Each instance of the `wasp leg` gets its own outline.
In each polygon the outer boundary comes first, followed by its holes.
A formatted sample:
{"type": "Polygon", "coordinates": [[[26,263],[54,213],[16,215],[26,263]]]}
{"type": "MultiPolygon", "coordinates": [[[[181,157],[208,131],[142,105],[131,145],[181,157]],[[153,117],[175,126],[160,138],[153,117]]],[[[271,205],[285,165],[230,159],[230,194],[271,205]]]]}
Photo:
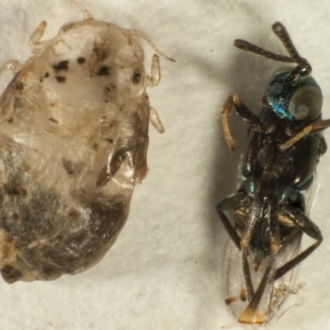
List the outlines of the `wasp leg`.
{"type": "Polygon", "coordinates": [[[247,293],[245,288],[244,285],[241,289],[240,295],[239,296],[235,296],[227,298],[225,300],[226,305],[229,305],[236,301],[240,300],[241,301],[245,302],[247,299],[247,293]]]}
{"type": "Polygon", "coordinates": [[[227,98],[223,107],[222,112],[222,122],[225,138],[227,143],[230,150],[235,150],[235,144],[229,128],[228,117],[234,105],[236,111],[244,120],[249,122],[254,128],[258,129],[262,128],[262,123],[260,119],[249,110],[241,100],[237,94],[233,94],[227,98]]]}
{"type": "MultiPolygon", "coordinates": [[[[279,211],[278,203],[277,194],[268,194],[271,196],[270,199],[270,215],[269,219],[270,237],[271,252],[272,256],[276,256],[281,246],[280,236],[279,219],[278,217],[279,211]]],[[[267,184],[269,190],[276,191],[278,190],[278,184],[279,183],[270,181],[267,184]]]]}
{"type": "Polygon", "coordinates": [[[257,290],[250,301],[249,304],[242,314],[238,320],[241,323],[246,323],[250,324],[254,323],[261,324],[265,323],[267,321],[265,317],[262,312],[258,308],[259,304],[262,297],[265,289],[273,273],[273,269],[275,261],[275,258],[273,257],[270,262],[267,268],[259,285],[257,290]]]}
{"type": "Polygon", "coordinates": [[[300,250],[301,240],[303,232],[297,227],[296,227],[282,240],[280,250],[279,248],[278,255],[280,255],[284,253],[289,249],[291,250],[292,255],[298,255],[300,250]]]}
{"type": "Polygon", "coordinates": [[[293,145],[304,137],[309,134],[312,134],[330,127],[330,119],[326,120],[321,120],[314,122],[309,125],[305,127],[298,133],[290,139],[284,143],[279,146],[282,151],[285,150],[293,145]]]}
{"type": "Polygon", "coordinates": [[[254,290],[252,282],[250,268],[248,260],[249,251],[249,247],[253,230],[255,225],[257,221],[260,217],[263,210],[260,204],[260,200],[258,198],[250,204],[251,209],[256,210],[256,212],[252,212],[248,218],[243,232],[241,236],[240,243],[242,250],[241,258],[242,260],[242,265],[244,281],[246,288],[247,292],[248,300],[251,301],[254,294],[254,290]]]}
{"type": "MultiPolygon", "coordinates": [[[[222,200],[217,206],[217,210],[221,220],[227,232],[234,243],[239,250],[242,250],[241,256],[242,260],[242,266],[243,270],[244,282],[246,289],[246,293],[249,300],[253,297],[254,293],[248,261],[247,257],[248,255],[248,245],[242,247],[241,243],[241,239],[233,226],[230,222],[224,211],[239,208],[248,203],[247,198],[248,194],[244,191],[239,191],[237,193],[227,197],[222,200]]],[[[232,298],[227,298],[227,301],[232,301],[232,298]]]]}
{"type": "Polygon", "coordinates": [[[246,202],[247,193],[243,191],[240,191],[235,194],[229,196],[223,199],[217,206],[217,211],[223,224],[225,228],[225,229],[239,250],[241,250],[240,239],[235,229],[224,212],[224,211],[238,208],[245,204],[246,202]]]}
{"type": "Polygon", "coordinates": [[[317,241],[294,258],[276,270],[274,274],[273,280],[277,280],[300,263],[302,261],[308,257],[321,243],[323,239],[322,234],[319,228],[304,214],[302,210],[291,207],[287,207],[282,211],[280,216],[285,218],[289,221],[293,223],[306,234],[317,241]]]}
{"type": "MultiPolygon", "coordinates": [[[[243,260],[242,258],[243,266],[243,272],[249,300],[249,303],[247,307],[241,315],[238,322],[245,323],[256,323],[261,324],[266,322],[266,318],[262,312],[258,309],[261,299],[268,284],[270,280],[273,276],[276,256],[280,248],[280,243],[278,214],[277,201],[275,194],[271,199],[271,211],[269,223],[270,232],[271,258],[266,270],[258,287],[256,292],[254,294],[251,280],[251,276],[250,269],[245,250],[247,250],[247,246],[242,246],[243,250],[243,260]]],[[[272,182],[267,182],[269,186],[272,182]]],[[[250,220],[251,224],[253,219],[250,220]]],[[[257,266],[259,263],[257,260],[257,266]]],[[[259,217],[259,214],[256,215],[259,217]]]]}
{"type": "Polygon", "coordinates": [[[243,274],[244,282],[246,290],[248,301],[251,301],[254,295],[254,291],[251,274],[249,265],[248,260],[249,251],[248,253],[248,247],[242,247],[241,258],[243,274]]]}

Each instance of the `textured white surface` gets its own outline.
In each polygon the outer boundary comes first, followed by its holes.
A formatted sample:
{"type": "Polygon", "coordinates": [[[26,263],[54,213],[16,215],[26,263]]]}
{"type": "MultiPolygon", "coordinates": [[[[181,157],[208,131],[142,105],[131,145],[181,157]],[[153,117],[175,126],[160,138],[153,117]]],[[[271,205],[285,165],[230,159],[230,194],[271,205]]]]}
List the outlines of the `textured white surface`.
{"type": "MultiPolygon", "coordinates": [[[[17,283],[10,285],[0,281],[1,303],[0,329],[62,329],[163,330],[167,329],[198,330],[220,329],[223,325],[235,329],[242,329],[231,317],[224,303],[224,261],[228,238],[219,221],[215,209],[216,203],[235,190],[238,160],[245,137],[246,125],[236,116],[232,122],[235,126],[234,135],[237,140],[237,151],[231,154],[225,145],[220,124],[220,110],[225,99],[231,93],[236,92],[249,107],[257,111],[265,84],[272,72],[279,64],[237,50],[231,45],[234,38],[242,38],[274,51],[286,54],[270,27],[276,19],[284,23],[300,53],[312,63],[314,75],[324,92],[324,118],[330,118],[330,48],[329,1],[290,0],[265,1],[231,0],[140,1],[126,0],[83,0],[82,2],[97,19],[113,22],[125,27],[138,29],[148,34],[161,50],[176,59],[176,63],[162,61],[162,80],[159,86],[149,91],[151,103],[159,112],[166,129],[163,137],[150,128],[149,174],[141,186],[136,187],[127,224],[115,245],[99,264],[85,273],[51,282],[17,283]]],[[[330,267],[328,254],[330,250],[329,199],[330,153],[324,156],[319,167],[320,189],[310,217],[321,227],[325,243],[299,267],[298,283],[305,282],[306,286],[295,296],[289,297],[286,308],[298,302],[301,306],[289,309],[279,321],[273,320],[269,329],[330,329],[329,307],[330,293],[328,282],[330,267]]],[[[52,37],[64,23],[82,18],[80,11],[63,0],[0,0],[1,44],[0,63],[12,58],[25,61],[30,55],[27,39],[41,20],[49,22],[45,38],[52,37]]],[[[0,80],[2,90],[12,76],[7,71],[0,80]]],[[[149,68],[152,50],[144,43],[149,68]]],[[[325,135],[330,137],[330,129],[325,135]]]]}

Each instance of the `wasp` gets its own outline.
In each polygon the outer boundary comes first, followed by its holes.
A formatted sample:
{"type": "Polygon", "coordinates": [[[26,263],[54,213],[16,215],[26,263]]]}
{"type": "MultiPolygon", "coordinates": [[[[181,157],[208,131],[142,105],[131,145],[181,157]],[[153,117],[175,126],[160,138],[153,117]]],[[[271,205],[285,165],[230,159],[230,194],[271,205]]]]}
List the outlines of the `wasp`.
{"type": "Polygon", "coordinates": [[[222,112],[222,122],[225,139],[230,149],[235,150],[235,144],[229,128],[228,117],[234,107],[239,116],[250,125],[246,145],[241,159],[240,182],[237,192],[223,199],[217,206],[218,213],[223,224],[231,239],[229,254],[227,289],[227,303],[240,323],[261,324],[268,322],[282,303],[290,290],[294,268],[311,254],[323,241],[321,230],[308,216],[307,197],[315,177],[315,170],[320,157],[326,152],[326,143],[321,131],[330,126],[330,120],[321,120],[322,94],[320,87],[311,75],[312,67],[306,59],[300,56],[283,24],[277,21],[272,26],[273,31],[283,44],[289,56],[279,55],[240,39],[234,41],[234,46],[242,50],[276,61],[296,65],[276,71],[265,88],[260,115],[256,115],[244,104],[236,94],[229,96],[225,102],[222,112]],[[315,241],[307,248],[300,252],[300,244],[303,233],[315,241]],[[234,224],[232,224],[226,212],[233,213],[234,224]]]}

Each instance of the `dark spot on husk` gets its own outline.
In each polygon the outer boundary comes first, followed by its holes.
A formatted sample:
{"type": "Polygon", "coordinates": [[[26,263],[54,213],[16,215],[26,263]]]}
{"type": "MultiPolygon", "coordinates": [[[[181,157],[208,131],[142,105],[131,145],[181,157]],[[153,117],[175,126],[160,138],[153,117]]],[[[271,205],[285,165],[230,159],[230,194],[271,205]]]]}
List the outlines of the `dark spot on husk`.
{"type": "Polygon", "coordinates": [[[95,45],[93,49],[94,54],[95,53],[97,60],[97,61],[101,61],[105,59],[106,58],[108,54],[107,50],[102,47],[99,47],[95,45]]]}
{"type": "Polygon", "coordinates": [[[19,96],[18,96],[14,98],[14,109],[22,109],[24,104],[22,101],[21,97],[19,96]]]}
{"type": "Polygon", "coordinates": [[[11,266],[10,265],[6,265],[0,270],[4,279],[7,283],[13,283],[20,279],[22,277],[22,273],[17,270],[11,266]]]}
{"type": "Polygon", "coordinates": [[[9,184],[5,184],[4,186],[5,192],[6,193],[9,195],[15,196],[19,196],[26,197],[27,193],[26,189],[25,189],[21,187],[9,184]]]}
{"type": "Polygon", "coordinates": [[[53,118],[49,118],[49,121],[56,123],[58,123],[58,121],[57,120],[53,118]]]}
{"type": "Polygon", "coordinates": [[[132,81],[134,84],[138,84],[139,83],[141,79],[141,75],[140,72],[136,70],[133,74],[132,79],[132,81]]]}
{"type": "Polygon", "coordinates": [[[113,139],[107,138],[104,140],[110,143],[113,143],[113,139]]]}
{"type": "Polygon", "coordinates": [[[47,71],[44,76],[44,78],[48,78],[49,77],[49,73],[47,71]]]}
{"type": "Polygon", "coordinates": [[[55,77],[57,81],[57,82],[62,83],[64,83],[66,80],[66,78],[62,76],[57,76],[55,77]]]}
{"type": "Polygon", "coordinates": [[[12,215],[12,219],[16,221],[19,220],[19,215],[17,213],[13,213],[12,215]]]}
{"type": "Polygon", "coordinates": [[[100,67],[97,73],[97,75],[102,76],[106,76],[110,75],[109,67],[105,66],[101,66],[103,67],[100,67]]]}
{"type": "Polygon", "coordinates": [[[68,66],[69,62],[68,60],[63,60],[58,63],[53,65],[53,69],[58,72],[59,71],[66,71],[68,70],[68,66]]]}
{"type": "Polygon", "coordinates": [[[15,86],[16,91],[17,90],[21,90],[20,91],[24,89],[24,84],[22,82],[18,81],[15,86]]]}
{"type": "Polygon", "coordinates": [[[53,266],[45,265],[46,264],[42,265],[42,271],[46,279],[51,277],[54,272],[55,270],[56,272],[56,268],[52,267],[53,266]]]}
{"type": "Polygon", "coordinates": [[[70,220],[77,221],[79,219],[80,215],[78,211],[74,210],[70,210],[68,213],[68,217],[70,220]]]}
{"type": "Polygon", "coordinates": [[[30,172],[31,168],[30,166],[26,164],[22,164],[20,168],[22,171],[26,172],[30,172]]]}
{"type": "Polygon", "coordinates": [[[71,161],[64,158],[63,157],[62,162],[63,166],[68,175],[73,176],[77,174],[80,170],[80,168],[78,168],[76,164],[75,164],[71,161]]]}
{"type": "Polygon", "coordinates": [[[8,123],[12,123],[13,122],[13,118],[12,117],[7,120],[8,123]]]}
{"type": "Polygon", "coordinates": [[[26,197],[27,196],[27,192],[26,189],[22,188],[21,189],[20,187],[19,192],[22,197],[26,197]]]}
{"type": "Polygon", "coordinates": [[[77,58],[78,65],[79,64],[83,64],[85,62],[85,58],[84,57],[81,57],[77,58]]]}

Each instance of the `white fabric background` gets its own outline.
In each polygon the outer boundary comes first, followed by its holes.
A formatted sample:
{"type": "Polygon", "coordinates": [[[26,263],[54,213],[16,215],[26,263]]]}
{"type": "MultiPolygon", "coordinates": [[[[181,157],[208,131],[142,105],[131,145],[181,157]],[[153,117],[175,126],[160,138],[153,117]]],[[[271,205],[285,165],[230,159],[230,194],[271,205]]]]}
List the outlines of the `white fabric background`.
{"type": "MultiPolygon", "coordinates": [[[[230,153],[225,145],[220,122],[220,110],[227,96],[236,91],[246,104],[257,112],[265,85],[273,70],[282,65],[236,50],[232,45],[234,38],[242,38],[277,52],[287,54],[269,27],[277,19],[285,24],[300,53],[311,62],[315,77],[324,91],[324,118],[330,118],[330,2],[326,0],[311,1],[305,0],[250,1],[246,0],[186,0],[180,1],[134,0],[80,0],[97,19],[116,23],[122,27],[139,29],[149,35],[159,48],[178,61],[173,63],[162,60],[162,81],[158,87],[149,90],[151,104],[158,110],[166,129],[165,135],[160,135],[150,127],[149,173],[142,185],[137,186],[133,197],[129,219],[116,244],[99,264],[87,272],[74,276],[68,276],[52,282],[16,283],[11,286],[0,280],[0,329],[59,329],[164,330],[168,329],[193,330],[210,330],[228,326],[232,329],[241,329],[229,313],[224,303],[225,252],[228,239],[215,211],[215,206],[224,196],[235,191],[238,162],[246,131],[246,126],[237,116],[231,121],[237,142],[237,152],[230,153]]],[[[280,320],[271,322],[268,329],[330,329],[330,289],[329,284],[330,264],[329,260],[330,244],[329,206],[330,153],[324,156],[319,167],[320,190],[310,216],[320,227],[324,235],[324,242],[317,251],[300,266],[297,283],[307,283],[298,295],[289,297],[286,308],[298,302],[301,306],[289,309],[280,320]]],[[[12,58],[24,62],[30,55],[27,39],[42,19],[48,22],[45,38],[53,37],[62,24],[82,18],[81,12],[63,0],[0,0],[1,47],[0,63],[12,58]]],[[[12,77],[8,71],[0,79],[2,90],[12,77]]],[[[149,68],[152,51],[145,42],[147,68],[149,68]]],[[[330,139],[330,129],[324,134],[330,139]]]]}

